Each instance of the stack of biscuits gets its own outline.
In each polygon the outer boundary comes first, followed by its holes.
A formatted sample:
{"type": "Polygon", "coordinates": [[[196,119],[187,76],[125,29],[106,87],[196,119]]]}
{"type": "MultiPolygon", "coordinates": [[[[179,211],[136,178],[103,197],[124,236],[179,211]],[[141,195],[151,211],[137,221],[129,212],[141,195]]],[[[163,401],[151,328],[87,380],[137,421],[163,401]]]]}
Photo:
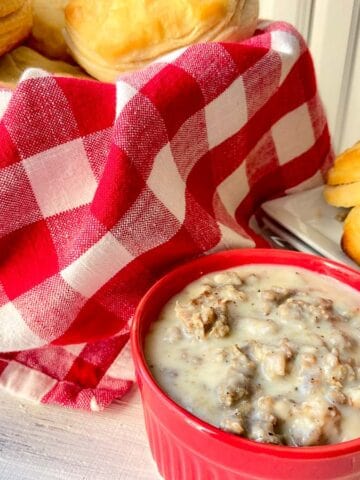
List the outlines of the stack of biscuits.
{"type": "Polygon", "coordinates": [[[348,149],[338,156],[335,161],[334,166],[329,170],[327,178],[327,186],[325,186],[324,195],[327,202],[333,206],[351,208],[344,222],[344,229],[341,244],[344,251],[347,255],[360,265],[360,141],[352,147],[348,149]]]}
{"type": "Polygon", "coordinates": [[[176,49],[198,42],[225,41],[240,41],[253,35],[258,22],[259,0],[153,0],[149,1],[139,0],[0,0],[0,82],[16,84],[24,70],[30,66],[44,68],[52,73],[62,72],[71,74],[74,68],[84,73],[79,66],[96,79],[113,83],[121,73],[139,69],[176,49]],[[12,51],[12,49],[26,38],[26,44],[12,51]]]}
{"type": "Polygon", "coordinates": [[[31,67],[43,69],[56,75],[82,77],[88,76],[79,66],[75,64],[71,57],[63,35],[63,31],[65,27],[65,15],[64,10],[69,0],[0,0],[0,85],[9,88],[14,88],[20,79],[25,70],[31,67]]]}

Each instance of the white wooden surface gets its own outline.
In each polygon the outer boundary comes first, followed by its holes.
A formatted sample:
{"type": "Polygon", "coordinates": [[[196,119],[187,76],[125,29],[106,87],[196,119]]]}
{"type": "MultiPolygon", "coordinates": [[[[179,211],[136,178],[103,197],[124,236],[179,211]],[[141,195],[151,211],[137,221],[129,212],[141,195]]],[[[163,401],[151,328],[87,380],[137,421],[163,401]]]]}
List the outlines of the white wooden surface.
{"type": "Polygon", "coordinates": [[[320,94],[326,110],[334,148],[337,153],[348,147],[360,139],[360,90],[359,86],[360,76],[360,0],[260,0],[260,16],[264,18],[289,21],[301,32],[308,44],[314,60],[320,94]]]}
{"type": "Polygon", "coordinates": [[[151,457],[146,437],[138,389],[135,387],[126,398],[113,404],[102,412],[94,413],[65,409],[58,407],[40,406],[25,402],[0,391],[0,480],[157,480],[161,478],[151,457]]]}

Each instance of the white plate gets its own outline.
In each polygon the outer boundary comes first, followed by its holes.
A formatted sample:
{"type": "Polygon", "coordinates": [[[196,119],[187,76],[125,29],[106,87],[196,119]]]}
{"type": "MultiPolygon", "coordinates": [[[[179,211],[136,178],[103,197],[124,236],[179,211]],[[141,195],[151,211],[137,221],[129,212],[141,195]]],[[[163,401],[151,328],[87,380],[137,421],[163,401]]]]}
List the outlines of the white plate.
{"type": "Polygon", "coordinates": [[[294,235],[288,230],[272,220],[266,213],[262,212],[262,233],[272,245],[276,248],[288,249],[300,251],[311,254],[315,255],[319,255],[319,253],[313,249],[307,244],[294,235]]]}
{"type": "Polygon", "coordinates": [[[342,223],[338,218],[346,210],[333,207],[327,204],[323,197],[323,185],[314,189],[294,194],[264,203],[262,206],[264,212],[314,250],[323,256],[336,261],[342,262],[354,268],[359,268],[352,260],[347,257],[341,249],[340,244],[342,233],[342,223]]]}

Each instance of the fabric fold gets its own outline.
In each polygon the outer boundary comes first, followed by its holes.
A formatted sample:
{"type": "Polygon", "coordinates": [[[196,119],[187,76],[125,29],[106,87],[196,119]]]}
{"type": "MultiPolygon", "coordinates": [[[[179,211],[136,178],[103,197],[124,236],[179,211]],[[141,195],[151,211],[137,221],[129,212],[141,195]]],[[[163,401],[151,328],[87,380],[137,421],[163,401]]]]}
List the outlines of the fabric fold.
{"type": "Polygon", "coordinates": [[[249,226],[250,219],[262,203],[306,182],[313,177],[321,181],[319,172],[325,172],[332,162],[329,132],[319,97],[310,53],[300,35],[289,25],[277,22],[260,24],[255,36],[241,43],[214,43],[193,45],[159,61],[141,71],[121,76],[116,85],[81,79],[55,77],[34,68],[26,73],[13,93],[0,91],[0,242],[0,352],[0,387],[39,402],[96,410],[102,408],[128,391],[133,377],[125,375],[121,365],[132,319],[137,303],[154,281],[175,265],[200,255],[228,248],[264,246],[264,242],[249,226]]]}

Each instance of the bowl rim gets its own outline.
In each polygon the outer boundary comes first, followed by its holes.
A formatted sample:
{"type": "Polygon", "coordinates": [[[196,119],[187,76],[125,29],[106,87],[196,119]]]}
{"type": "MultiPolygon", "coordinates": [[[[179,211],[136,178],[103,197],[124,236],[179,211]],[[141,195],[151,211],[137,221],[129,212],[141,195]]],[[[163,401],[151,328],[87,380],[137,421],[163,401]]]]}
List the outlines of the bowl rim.
{"type": "MultiPolygon", "coordinates": [[[[360,450],[360,437],[355,439],[335,444],[305,447],[281,446],[258,442],[227,432],[200,419],[175,402],[156,382],[148,368],[143,349],[141,336],[139,327],[142,319],[146,314],[147,306],[155,294],[175,278],[185,272],[194,270],[198,267],[207,264],[209,260],[236,257],[249,258],[249,262],[239,263],[239,265],[264,264],[296,266],[306,269],[315,273],[326,274],[309,268],[305,265],[293,265],[294,260],[308,262],[312,264],[321,265],[333,272],[342,273],[346,276],[353,276],[358,280],[360,288],[360,272],[346,265],[321,257],[297,251],[264,248],[227,250],[198,257],[176,267],[163,276],[152,285],[142,298],[136,309],[130,332],[131,349],[136,372],[153,392],[161,397],[162,401],[166,403],[169,408],[184,418],[186,422],[204,434],[216,439],[220,442],[240,449],[262,454],[292,459],[299,459],[303,460],[330,457],[336,457],[353,453],[360,450]],[[253,255],[263,258],[264,262],[250,261],[253,255]],[[271,261],[269,261],[269,254],[271,250],[271,261]]],[[[334,276],[332,277],[355,289],[358,289],[334,276]]],[[[206,273],[216,272],[221,269],[209,269],[206,273]]],[[[224,268],[236,268],[236,265],[224,268]]]]}

